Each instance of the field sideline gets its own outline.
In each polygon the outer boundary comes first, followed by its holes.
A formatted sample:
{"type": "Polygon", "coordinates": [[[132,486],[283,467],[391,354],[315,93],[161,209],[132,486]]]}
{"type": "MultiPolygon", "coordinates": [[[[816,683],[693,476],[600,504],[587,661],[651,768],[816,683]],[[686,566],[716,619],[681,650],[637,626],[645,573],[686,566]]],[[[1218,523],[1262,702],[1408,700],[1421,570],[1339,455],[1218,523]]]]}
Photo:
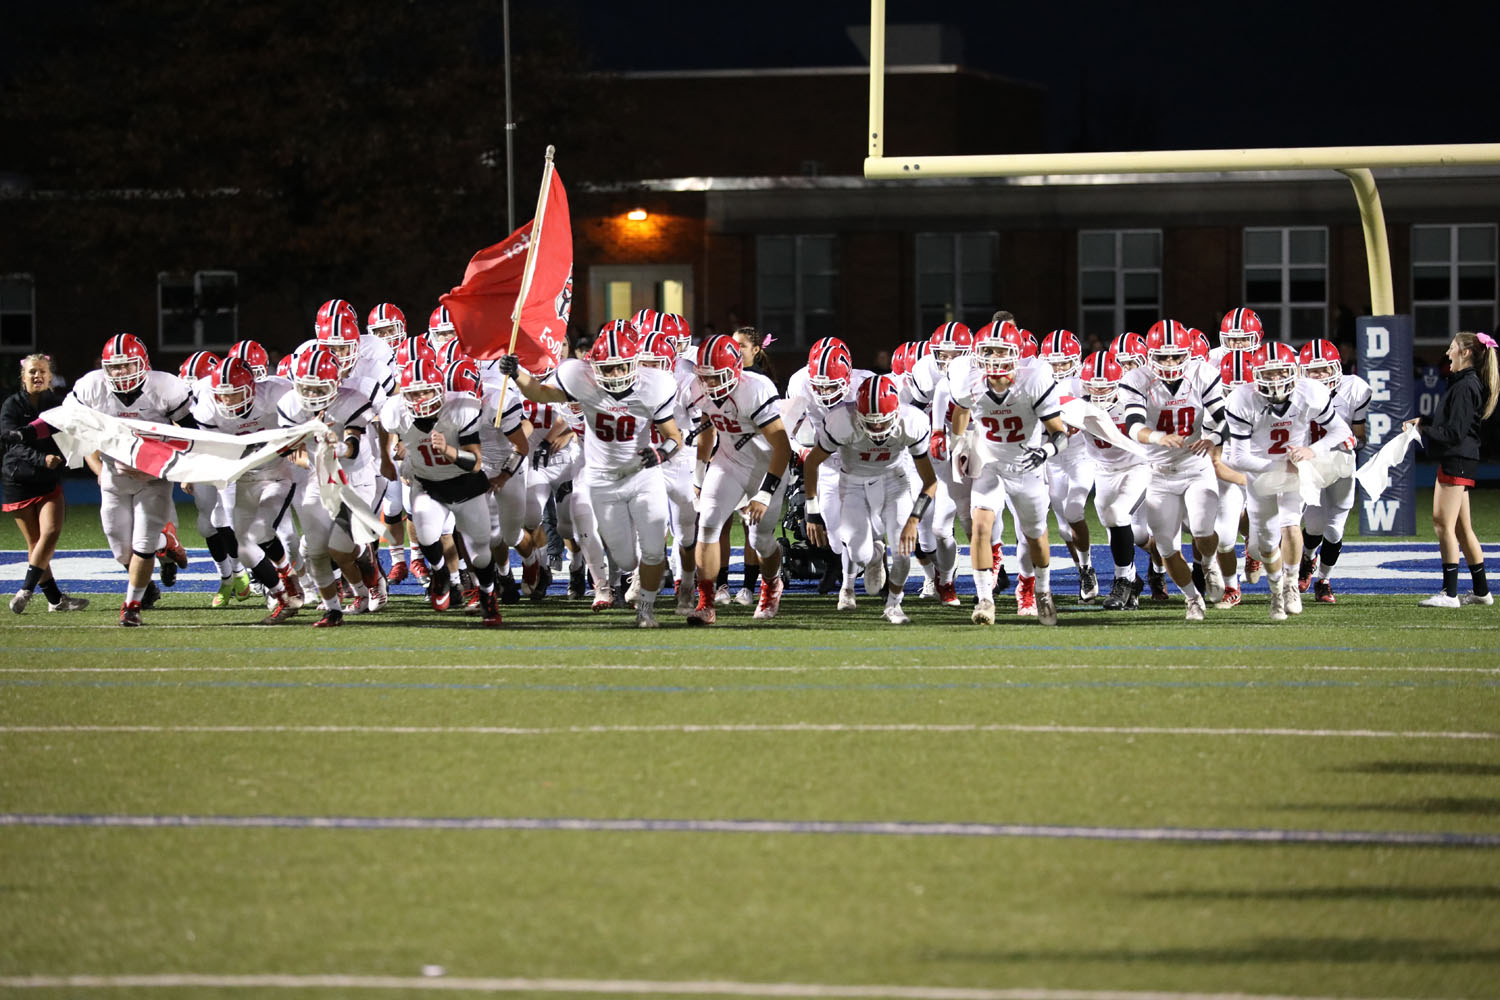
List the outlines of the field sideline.
{"type": "MultiPolygon", "coordinates": [[[[625,610],[593,615],[561,599],[516,608],[502,631],[481,630],[462,614],[434,615],[414,592],[330,635],[305,624],[256,629],[249,605],[215,613],[186,579],[137,631],[117,628],[114,586],[82,615],[48,615],[43,604],[0,622],[0,995],[391,996],[441,990],[472,995],[898,997],[944,1000],[1178,1000],[1222,994],[1311,997],[1473,997],[1500,996],[1500,621],[1495,608],[1417,609],[1414,596],[1435,590],[1431,544],[1380,556],[1415,582],[1314,607],[1283,625],[1266,621],[1264,582],[1239,607],[1188,627],[1179,597],[1129,616],[1082,610],[1059,582],[1061,627],[1017,624],[1006,596],[995,629],[972,628],[964,612],[909,598],[910,628],[886,626],[870,599],[851,617],[832,612],[830,599],[794,593],[769,628],[736,606],[711,630],[637,631],[625,610]]],[[[96,548],[79,513],[68,546],[96,548]]]]}

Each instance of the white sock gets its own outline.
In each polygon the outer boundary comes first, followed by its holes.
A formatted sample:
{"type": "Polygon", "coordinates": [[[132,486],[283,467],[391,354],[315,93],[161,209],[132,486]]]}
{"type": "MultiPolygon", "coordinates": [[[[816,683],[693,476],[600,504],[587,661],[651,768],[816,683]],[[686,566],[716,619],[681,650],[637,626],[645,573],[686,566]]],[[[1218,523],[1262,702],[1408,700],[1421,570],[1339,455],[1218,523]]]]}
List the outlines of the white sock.
{"type": "Polygon", "coordinates": [[[972,574],[979,601],[992,601],[995,587],[996,575],[994,569],[988,570],[974,569],[972,574]]]}
{"type": "Polygon", "coordinates": [[[1326,582],[1330,577],[1333,567],[1321,561],[1321,558],[1318,563],[1317,572],[1318,579],[1326,582]]]}
{"type": "Polygon", "coordinates": [[[1200,600],[1201,597],[1195,585],[1190,580],[1180,588],[1184,595],[1185,599],[1190,601],[1195,600],[1200,600]]]}
{"type": "Polygon", "coordinates": [[[127,590],[126,599],[127,603],[132,603],[139,604],[143,598],[147,588],[141,587],[127,586],[127,590]]]}
{"type": "Polygon", "coordinates": [[[234,575],[233,559],[229,557],[225,557],[224,559],[215,561],[222,580],[227,579],[234,575]]]}
{"type": "Polygon", "coordinates": [[[405,548],[400,546],[396,546],[389,549],[393,565],[398,564],[405,564],[407,561],[407,554],[405,548]]]}
{"type": "Polygon", "coordinates": [[[1087,547],[1078,547],[1078,557],[1075,561],[1080,569],[1087,569],[1091,568],[1091,550],[1087,547]]]}
{"type": "Polygon", "coordinates": [[[1050,593],[1050,564],[1047,566],[1036,567],[1035,580],[1035,592],[1039,594],[1050,593]]]}

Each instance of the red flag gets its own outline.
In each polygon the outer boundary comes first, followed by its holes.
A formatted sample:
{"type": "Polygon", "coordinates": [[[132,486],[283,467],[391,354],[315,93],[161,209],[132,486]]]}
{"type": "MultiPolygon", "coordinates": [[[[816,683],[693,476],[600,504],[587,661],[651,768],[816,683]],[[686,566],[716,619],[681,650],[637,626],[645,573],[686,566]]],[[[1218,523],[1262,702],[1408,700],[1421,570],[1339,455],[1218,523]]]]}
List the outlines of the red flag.
{"type": "Polygon", "coordinates": [[[567,356],[567,329],[572,299],[572,244],[569,209],[565,189],[549,160],[537,218],[498,243],[475,254],[468,264],[462,284],[439,299],[450,310],[463,349],[477,359],[494,359],[507,353],[519,301],[519,330],[514,348],[523,367],[533,372],[551,370],[567,356]],[[527,261],[532,262],[528,283],[527,261]]]}

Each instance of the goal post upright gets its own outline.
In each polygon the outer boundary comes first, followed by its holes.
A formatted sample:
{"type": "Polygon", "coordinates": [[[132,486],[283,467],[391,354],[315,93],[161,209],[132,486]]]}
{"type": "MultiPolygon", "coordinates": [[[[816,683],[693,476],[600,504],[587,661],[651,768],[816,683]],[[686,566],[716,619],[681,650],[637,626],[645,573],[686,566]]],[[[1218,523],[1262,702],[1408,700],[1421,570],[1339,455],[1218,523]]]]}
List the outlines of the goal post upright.
{"type": "Polygon", "coordinates": [[[1394,292],[1383,210],[1371,168],[1398,167],[1443,167],[1500,164],[1500,143],[1239,149],[885,157],[884,152],[885,0],[871,0],[868,154],[863,165],[866,179],[913,180],[928,177],[946,178],[1126,173],[1202,172],[1326,169],[1345,173],[1353,185],[1362,221],[1370,280],[1372,312],[1377,316],[1394,314],[1394,292]]]}

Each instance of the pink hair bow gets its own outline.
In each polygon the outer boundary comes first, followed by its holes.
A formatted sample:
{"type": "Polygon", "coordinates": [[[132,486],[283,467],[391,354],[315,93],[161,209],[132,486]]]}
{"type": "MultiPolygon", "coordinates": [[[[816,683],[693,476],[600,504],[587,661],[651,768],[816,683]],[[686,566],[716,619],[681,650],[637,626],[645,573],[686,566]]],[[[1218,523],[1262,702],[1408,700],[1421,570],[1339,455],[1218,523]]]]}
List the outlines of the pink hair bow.
{"type": "Polygon", "coordinates": [[[768,346],[774,342],[776,338],[772,334],[767,334],[763,339],[761,346],[764,348],[768,346]]]}
{"type": "Polygon", "coordinates": [[[1496,341],[1490,335],[1480,332],[1475,335],[1478,342],[1488,348],[1492,349],[1496,347],[1496,341]]]}

